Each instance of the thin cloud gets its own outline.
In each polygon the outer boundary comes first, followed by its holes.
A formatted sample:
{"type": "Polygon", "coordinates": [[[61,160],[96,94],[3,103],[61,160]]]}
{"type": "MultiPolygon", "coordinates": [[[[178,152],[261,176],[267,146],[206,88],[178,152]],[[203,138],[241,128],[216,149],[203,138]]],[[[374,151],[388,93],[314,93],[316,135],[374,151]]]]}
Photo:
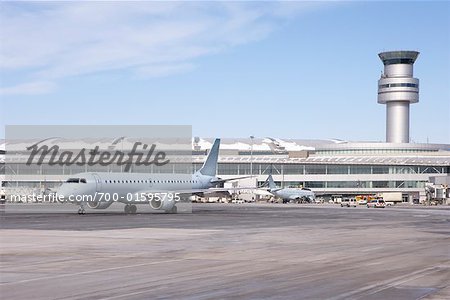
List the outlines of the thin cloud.
{"type": "Polygon", "coordinates": [[[30,82],[28,83],[18,84],[10,87],[0,88],[0,96],[15,95],[28,95],[45,94],[54,91],[56,87],[55,83],[51,82],[30,82]]]}
{"type": "MultiPolygon", "coordinates": [[[[26,94],[52,92],[58,80],[69,77],[115,70],[125,70],[133,72],[139,77],[167,76],[195,69],[194,60],[203,56],[216,54],[229,48],[263,39],[273,31],[284,18],[280,11],[286,12],[286,3],[196,2],[107,2],[1,3],[0,18],[0,38],[2,42],[0,49],[0,66],[3,78],[25,78],[25,82],[8,82],[9,87],[2,87],[3,94],[19,94],[21,90],[26,94]]],[[[294,5],[296,13],[302,10],[298,3],[294,5]]],[[[310,6],[305,4],[305,9],[309,10],[310,6]]]]}
{"type": "Polygon", "coordinates": [[[137,68],[136,71],[137,75],[142,78],[161,77],[188,72],[194,69],[196,67],[192,64],[188,63],[184,63],[182,64],[175,64],[157,65],[153,65],[141,67],[137,68]]]}

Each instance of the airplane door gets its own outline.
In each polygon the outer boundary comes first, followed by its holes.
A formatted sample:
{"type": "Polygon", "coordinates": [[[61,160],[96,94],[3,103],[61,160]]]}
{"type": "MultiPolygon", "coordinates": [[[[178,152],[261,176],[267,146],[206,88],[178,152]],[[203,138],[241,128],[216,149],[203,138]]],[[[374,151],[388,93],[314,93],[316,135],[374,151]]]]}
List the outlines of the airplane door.
{"type": "Polygon", "coordinates": [[[100,192],[102,188],[102,183],[100,178],[97,174],[93,174],[94,178],[96,182],[96,192],[100,192]]]}
{"type": "Polygon", "coordinates": [[[147,180],[149,181],[149,187],[151,188],[153,185],[152,179],[147,180]]]}

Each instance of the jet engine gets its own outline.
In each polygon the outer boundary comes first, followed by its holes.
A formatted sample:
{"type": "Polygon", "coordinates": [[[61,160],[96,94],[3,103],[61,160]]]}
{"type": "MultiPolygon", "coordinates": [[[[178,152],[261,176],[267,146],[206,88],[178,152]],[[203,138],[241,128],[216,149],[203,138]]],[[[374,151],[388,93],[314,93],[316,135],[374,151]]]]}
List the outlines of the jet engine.
{"type": "Polygon", "coordinates": [[[163,210],[167,212],[174,212],[174,210],[176,210],[175,202],[172,198],[172,200],[168,199],[153,199],[150,201],[150,205],[152,209],[157,210],[163,210]]]}
{"type": "Polygon", "coordinates": [[[105,209],[109,207],[113,202],[114,201],[100,201],[97,200],[93,201],[88,201],[87,204],[89,208],[94,209],[105,209]]]}

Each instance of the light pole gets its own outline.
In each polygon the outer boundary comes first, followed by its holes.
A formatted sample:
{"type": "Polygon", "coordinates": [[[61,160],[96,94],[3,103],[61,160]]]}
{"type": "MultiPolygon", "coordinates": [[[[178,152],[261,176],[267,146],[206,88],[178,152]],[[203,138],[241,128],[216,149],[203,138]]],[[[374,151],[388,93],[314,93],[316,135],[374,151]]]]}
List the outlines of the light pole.
{"type": "MultiPolygon", "coordinates": [[[[251,177],[249,178],[253,178],[253,144],[254,136],[252,135],[250,136],[251,142],[251,148],[250,155],[251,153],[250,162],[250,169],[251,177]]],[[[255,202],[256,204],[256,199],[255,202]]]]}
{"type": "Polygon", "coordinates": [[[251,142],[251,151],[250,155],[251,153],[250,162],[250,173],[252,177],[253,175],[253,164],[252,166],[253,160],[253,144],[254,136],[252,135],[250,136],[251,142]]]}

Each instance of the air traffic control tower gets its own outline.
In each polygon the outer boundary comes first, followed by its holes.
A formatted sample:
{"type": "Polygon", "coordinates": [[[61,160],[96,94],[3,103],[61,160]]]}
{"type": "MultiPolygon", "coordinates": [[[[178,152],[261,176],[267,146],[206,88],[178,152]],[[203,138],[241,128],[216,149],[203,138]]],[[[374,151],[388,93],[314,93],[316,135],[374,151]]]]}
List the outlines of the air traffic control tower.
{"type": "Polygon", "coordinates": [[[413,65],[419,53],[415,51],[391,51],[378,54],[384,65],[384,72],[378,82],[378,103],[382,104],[386,104],[386,142],[391,143],[409,143],[409,127],[410,103],[417,103],[419,100],[419,80],[413,77],[413,65]]]}

